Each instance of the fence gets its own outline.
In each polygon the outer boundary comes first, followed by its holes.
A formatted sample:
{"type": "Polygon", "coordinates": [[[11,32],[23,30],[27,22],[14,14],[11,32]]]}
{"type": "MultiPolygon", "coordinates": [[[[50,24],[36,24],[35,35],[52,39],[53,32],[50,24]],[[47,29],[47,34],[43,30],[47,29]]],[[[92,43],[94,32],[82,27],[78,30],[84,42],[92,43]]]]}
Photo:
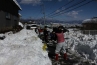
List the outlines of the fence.
{"type": "Polygon", "coordinates": [[[89,35],[97,35],[97,30],[81,30],[81,33],[89,35]]]}

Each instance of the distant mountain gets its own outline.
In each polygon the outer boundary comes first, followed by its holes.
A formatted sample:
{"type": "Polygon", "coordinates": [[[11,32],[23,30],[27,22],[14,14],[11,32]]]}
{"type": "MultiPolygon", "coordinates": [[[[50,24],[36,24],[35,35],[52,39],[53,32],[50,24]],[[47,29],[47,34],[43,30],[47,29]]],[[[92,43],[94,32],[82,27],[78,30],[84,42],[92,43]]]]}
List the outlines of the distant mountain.
{"type": "Polygon", "coordinates": [[[45,23],[45,24],[58,23],[64,23],[75,24],[73,23],[81,24],[83,20],[79,20],[67,21],[61,21],[57,20],[45,19],[45,22],[44,21],[43,19],[21,19],[22,22],[25,22],[34,21],[38,24],[44,24],[45,23]]]}
{"type": "MultiPolygon", "coordinates": [[[[78,24],[82,24],[82,21],[84,20],[77,20],[69,21],[65,21],[53,20],[45,20],[45,24],[56,23],[67,23],[72,24],[77,23],[78,24]]],[[[44,23],[44,21],[40,21],[38,22],[44,23]]]]}
{"type": "Polygon", "coordinates": [[[75,24],[73,23],[82,24],[82,21],[84,20],[74,20],[72,21],[67,21],[64,23],[75,24]]]}

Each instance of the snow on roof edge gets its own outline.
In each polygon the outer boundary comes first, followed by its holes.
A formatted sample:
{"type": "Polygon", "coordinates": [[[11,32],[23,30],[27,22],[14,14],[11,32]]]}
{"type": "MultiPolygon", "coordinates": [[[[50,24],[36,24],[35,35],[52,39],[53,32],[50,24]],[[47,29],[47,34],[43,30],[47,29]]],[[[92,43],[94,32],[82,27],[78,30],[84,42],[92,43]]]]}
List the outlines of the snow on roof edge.
{"type": "Polygon", "coordinates": [[[95,18],[93,19],[86,19],[81,22],[84,23],[88,23],[86,22],[90,23],[92,22],[93,23],[97,23],[97,19],[95,18]]]}
{"type": "Polygon", "coordinates": [[[21,7],[16,0],[13,0],[15,3],[20,9],[21,11],[22,9],[21,7]]]}
{"type": "Polygon", "coordinates": [[[86,19],[81,22],[84,23],[91,21],[91,19],[86,19]]]}

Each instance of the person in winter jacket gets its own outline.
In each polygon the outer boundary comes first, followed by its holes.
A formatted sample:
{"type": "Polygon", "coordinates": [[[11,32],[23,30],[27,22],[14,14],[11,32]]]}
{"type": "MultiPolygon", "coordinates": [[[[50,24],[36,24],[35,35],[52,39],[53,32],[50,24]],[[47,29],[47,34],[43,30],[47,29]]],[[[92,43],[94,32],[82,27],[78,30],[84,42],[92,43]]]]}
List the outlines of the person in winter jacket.
{"type": "Polygon", "coordinates": [[[39,35],[43,34],[43,29],[41,27],[37,30],[39,31],[39,35]]]}
{"type": "Polygon", "coordinates": [[[55,53],[55,60],[58,61],[58,57],[61,49],[63,48],[64,58],[66,60],[67,60],[66,47],[65,49],[66,43],[65,45],[64,33],[68,30],[65,29],[63,30],[62,26],[59,26],[56,32],[57,39],[57,43],[55,53]]]}
{"type": "Polygon", "coordinates": [[[53,31],[50,33],[51,39],[51,41],[56,41],[56,35],[55,31],[53,31]]]}
{"type": "Polygon", "coordinates": [[[43,31],[44,39],[45,42],[48,43],[48,35],[47,26],[45,26],[43,31]]]}

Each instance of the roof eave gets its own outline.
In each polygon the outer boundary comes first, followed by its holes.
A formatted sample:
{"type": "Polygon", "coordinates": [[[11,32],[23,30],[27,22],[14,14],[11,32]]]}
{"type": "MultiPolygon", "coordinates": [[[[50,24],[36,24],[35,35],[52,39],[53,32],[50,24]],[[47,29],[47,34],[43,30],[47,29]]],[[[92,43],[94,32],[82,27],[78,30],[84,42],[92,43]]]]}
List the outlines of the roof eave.
{"type": "Polygon", "coordinates": [[[16,0],[13,0],[13,1],[15,4],[19,9],[20,10],[22,10],[21,6],[20,6],[16,0]]]}

